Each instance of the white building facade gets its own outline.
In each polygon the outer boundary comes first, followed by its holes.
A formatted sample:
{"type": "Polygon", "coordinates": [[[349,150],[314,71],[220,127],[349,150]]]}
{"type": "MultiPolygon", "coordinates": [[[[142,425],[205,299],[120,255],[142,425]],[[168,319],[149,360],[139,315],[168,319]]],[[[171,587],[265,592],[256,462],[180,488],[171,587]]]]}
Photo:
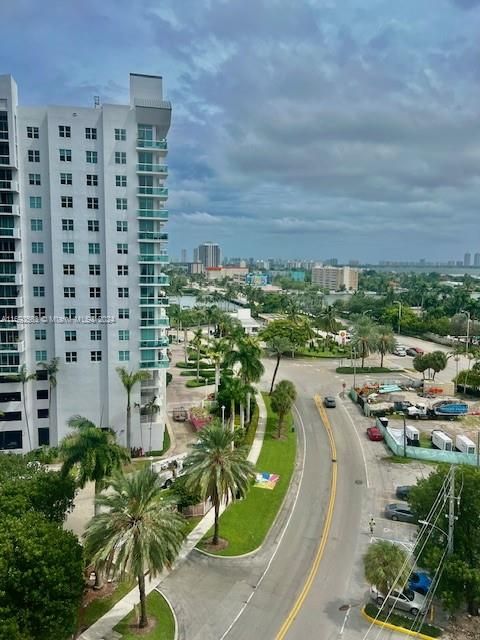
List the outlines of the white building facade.
{"type": "Polygon", "coordinates": [[[26,451],[44,444],[56,445],[68,432],[67,420],[74,415],[86,416],[96,424],[113,428],[121,444],[126,444],[125,422],[126,396],[115,368],[148,370],[150,378],[132,391],[132,446],[156,450],[163,446],[167,357],[168,300],[165,289],[169,282],[162,269],[168,261],[165,223],[168,219],[166,179],[167,134],[170,124],[171,104],[163,100],[162,77],[130,74],[130,105],[97,104],[93,107],[19,107],[16,84],[10,75],[0,76],[0,412],[0,450],[26,451]],[[58,357],[57,385],[53,390],[39,364],[49,362],[58,357]],[[11,379],[22,366],[36,377],[23,386],[11,379]]]}
{"type": "Polygon", "coordinates": [[[358,288],[358,270],[346,266],[342,267],[326,266],[317,265],[312,268],[312,283],[318,285],[323,288],[333,291],[344,289],[348,291],[356,291],[358,288]]]}

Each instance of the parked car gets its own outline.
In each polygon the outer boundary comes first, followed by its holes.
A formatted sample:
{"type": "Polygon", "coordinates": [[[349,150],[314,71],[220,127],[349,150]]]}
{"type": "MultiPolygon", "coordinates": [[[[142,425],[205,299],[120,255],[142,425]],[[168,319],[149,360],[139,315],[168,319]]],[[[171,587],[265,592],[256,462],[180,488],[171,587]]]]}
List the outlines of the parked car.
{"type": "Polygon", "coordinates": [[[430,588],[432,581],[431,577],[427,572],[423,571],[414,571],[410,576],[408,584],[409,588],[410,589],[425,596],[428,592],[430,588]]]}
{"type": "Polygon", "coordinates": [[[414,357],[417,355],[423,355],[424,353],[425,352],[421,349],[417,347],[410,347],[406,349],[406,354],[410,356],[414,357]]]}
{"type": "Polygon", "coordinates": [[[404,503],[394,503],[386,505],[385,510],[385,517],[394,521],[414,523],[416,522],[416,518],[408,504],[404,503]]]}
{"type": "Polygon", "coordinates": [[[368,437],[371,441],[382,441],[383,439],[383,435],[381,431],[378,427],[374,426],[372,426],[367,428],[366,432],[368,437]]]}
{"type": "Polygon", "coordinates": [[[408,500],[409,495],[411,490],[414,487],[411,485],[404,485],[400,486],[397,486],[395,494],[397,498],[404,501],[408,500]]]}
{"type": "Polygon", "coordinates": [[[336,406],[336,401],[334,397],[330,396],[326,396],[324,399],[323,403],[326,408],[335,408],[336,406]]]}
{"type": "MultiPolygon", "coordinates": [[[[390,595],[387,599],[388,604],[395,608],[407,611],[413,615],[416,615],[425,611],[427,605],[426,598],[422,595],[410,589],[404,589],[403,591],[397,590],[392,590],[390,595]]],[[[370,590],[370,594],[372,599],[377,605],[381,606],[385,600],[385,595],[378,591],[376,587],[372,586],[370,590]]]]}
{"type": "Polygon", "coordinates": [[[394,349],[393,354],[394,355],[403,357],[407,355],[406,349],[404,346],[400,345],[399,345],[394,349]]]}

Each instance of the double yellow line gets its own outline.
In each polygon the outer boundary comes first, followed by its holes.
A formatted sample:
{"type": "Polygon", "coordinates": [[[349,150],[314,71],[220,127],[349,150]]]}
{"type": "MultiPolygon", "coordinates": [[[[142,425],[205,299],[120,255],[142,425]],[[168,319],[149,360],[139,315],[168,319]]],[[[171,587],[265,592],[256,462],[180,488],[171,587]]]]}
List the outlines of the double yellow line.
{"type": "Polygon", "coordinates": [[[332,520],[336,496],[337,484],[337,455],[336,446],[331,425],[320,396],[316,395],[314,399],[316,405],[327,434],[329,441],[332,462],[331,469],[331,478],[330,493],[326,516],[319,545],[312,565],[304,585],[287,617],[283,623],[276,637],[276,640],[283,640],[302,606],[311,588],[321,562],[327,542],[332,520]]]}

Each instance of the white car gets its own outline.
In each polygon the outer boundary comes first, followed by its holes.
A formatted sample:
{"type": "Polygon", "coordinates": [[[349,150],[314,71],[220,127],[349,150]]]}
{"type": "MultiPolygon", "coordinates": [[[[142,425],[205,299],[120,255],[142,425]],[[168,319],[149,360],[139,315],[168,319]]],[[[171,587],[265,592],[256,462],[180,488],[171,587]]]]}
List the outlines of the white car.
{"type": "Polygon", "coordinates": [[[393,352],[394,355],[404,357],[407,355],[406,352],[406,348],[402,345],[398,345],[393,352]]]}

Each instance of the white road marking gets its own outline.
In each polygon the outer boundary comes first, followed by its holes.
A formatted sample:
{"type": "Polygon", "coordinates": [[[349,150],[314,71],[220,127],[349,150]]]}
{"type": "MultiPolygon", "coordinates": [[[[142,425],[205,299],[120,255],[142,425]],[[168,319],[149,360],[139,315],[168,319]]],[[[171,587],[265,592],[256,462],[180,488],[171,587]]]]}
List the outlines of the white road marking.
{"type": "Polygon", "coordinates": [[[344,630],[350,614],[351,607],[349,605],[345,615],[340,631],[340,636],[343,635],[344,630]]]}
{"type": "Polygon", "coordinates": [[[342,402],[341,405],[352,425],[352,427],[357,437],[360,447],[364,464],[367,490],[370,488],[370,484],[369,480],[367,463],[364,448],[360,436],[353,420],[349,412],[346,407],[344,402],[342,402]]]}

